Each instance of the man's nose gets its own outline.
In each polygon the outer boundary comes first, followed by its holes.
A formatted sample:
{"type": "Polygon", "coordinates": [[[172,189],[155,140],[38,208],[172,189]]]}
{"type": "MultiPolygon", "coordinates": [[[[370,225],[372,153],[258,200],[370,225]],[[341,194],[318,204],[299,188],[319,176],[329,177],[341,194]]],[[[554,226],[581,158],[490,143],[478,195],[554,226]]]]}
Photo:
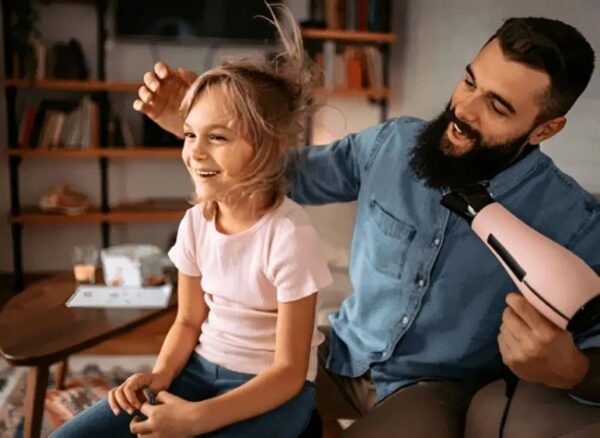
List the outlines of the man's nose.
{"type": "Polygon", "coordinates": [[[478,111],[479,103],[478,98],[473,96],[469,96],[464,98],[457,102],[456,102],[454,111],[457,118],[462,121],[474,126],[478,118],[478,111]]]}

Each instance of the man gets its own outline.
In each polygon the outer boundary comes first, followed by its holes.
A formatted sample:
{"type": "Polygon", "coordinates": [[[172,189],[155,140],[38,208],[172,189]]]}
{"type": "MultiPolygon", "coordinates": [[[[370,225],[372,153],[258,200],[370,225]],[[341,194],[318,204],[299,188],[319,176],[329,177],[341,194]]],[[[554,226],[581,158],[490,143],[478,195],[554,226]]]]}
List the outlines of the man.
{"type": "MultiPolygon", "coordinates": [[[[496,436],[502,427],[506,436],[538,436],[575,431],[582,436],[600,435],[600,409],[578,402],[600,403],[600,327],[574,337],[549,322],[519,294],[508,292],[516,288],[502,267],[461,218],[439,205],[447,190],[484,181],[495,199],[535,229],[576,253],[600,273],[600,204],[553,164],[537,145],[560,132],[566,124],[565,115],[590,81],[594,62],[593,49],[575,28],[555,20],[528,18],[507,20],[467,67],[444,112],[429,124],[414,118],[395,119],[319,148],[306,148],[298,152],[291,190],[292,199],[307,204],[354,201],[358,204],[349,271],[354,292],[330,318],[332,326],[321,352],[322,367],[317,380],[317,405],[323,418],[359,418],[343,436],[400,436],[421,437],[496,436]],[[496,383],[478,392],[467,415],[472,396],[479,388],[502,375],[504,363],[521,380],[508,410],[502,384],[496,383]]],[[[147,75],[134,106],[174,133],[182,133],[176,110],[190,78],[189,72],[173,72],[160,63],[147,75]]]]}

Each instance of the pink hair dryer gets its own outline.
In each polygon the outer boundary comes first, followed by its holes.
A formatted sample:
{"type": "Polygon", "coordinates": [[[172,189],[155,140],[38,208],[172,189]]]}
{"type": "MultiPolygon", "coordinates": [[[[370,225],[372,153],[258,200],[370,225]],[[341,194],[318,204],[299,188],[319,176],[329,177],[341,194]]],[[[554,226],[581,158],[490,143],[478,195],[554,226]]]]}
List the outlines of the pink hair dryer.
{"type": "Polygon", "coordinates": [[[539,311],[558,326],[573,333],[582,333],[600,321],[600,278],[586,263],[573,253],[531,228],[494,200],[483,185],[475,185],[463,189],[451,191],[442,198],[442,205],[457,213],[470,223],[473,230],[495,255],[528,301],[539,311]]]}

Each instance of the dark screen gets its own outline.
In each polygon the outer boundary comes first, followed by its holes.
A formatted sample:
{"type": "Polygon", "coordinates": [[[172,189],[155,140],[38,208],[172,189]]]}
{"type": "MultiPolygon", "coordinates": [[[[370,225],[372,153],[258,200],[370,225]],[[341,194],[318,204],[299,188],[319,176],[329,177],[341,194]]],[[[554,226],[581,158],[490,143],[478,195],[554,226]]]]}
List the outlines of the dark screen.
{"type": "Polygon", "coordinates": [[[271,16],[263,0],[118,0],[116,4],[116,32],[119,37],[147,37],[166,40],[181,40],[201,38],[207,38],[245,40],[258,40],[273,39],[275,34],[273,25],[263,19],[255,17],[261,15],[267,17],[271,16]]]}

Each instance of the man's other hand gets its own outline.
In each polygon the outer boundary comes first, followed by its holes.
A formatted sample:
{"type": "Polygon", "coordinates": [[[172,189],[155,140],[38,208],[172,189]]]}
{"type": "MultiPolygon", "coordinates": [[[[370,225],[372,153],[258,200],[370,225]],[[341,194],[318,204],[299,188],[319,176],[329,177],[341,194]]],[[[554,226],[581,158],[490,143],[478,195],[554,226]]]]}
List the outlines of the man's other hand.
{"type": "Polygon", "coordinates": [[[499,349],[504,362],[516,376],[526,381],[541,383],[553,388],[571,389],[586,376],[589,366],[588,358],[576,347],[571,333],[561,329],[544,316],[519,293],[510,293],[506,299],[507,306],[504,312],[498,338],[499,349]]]}

